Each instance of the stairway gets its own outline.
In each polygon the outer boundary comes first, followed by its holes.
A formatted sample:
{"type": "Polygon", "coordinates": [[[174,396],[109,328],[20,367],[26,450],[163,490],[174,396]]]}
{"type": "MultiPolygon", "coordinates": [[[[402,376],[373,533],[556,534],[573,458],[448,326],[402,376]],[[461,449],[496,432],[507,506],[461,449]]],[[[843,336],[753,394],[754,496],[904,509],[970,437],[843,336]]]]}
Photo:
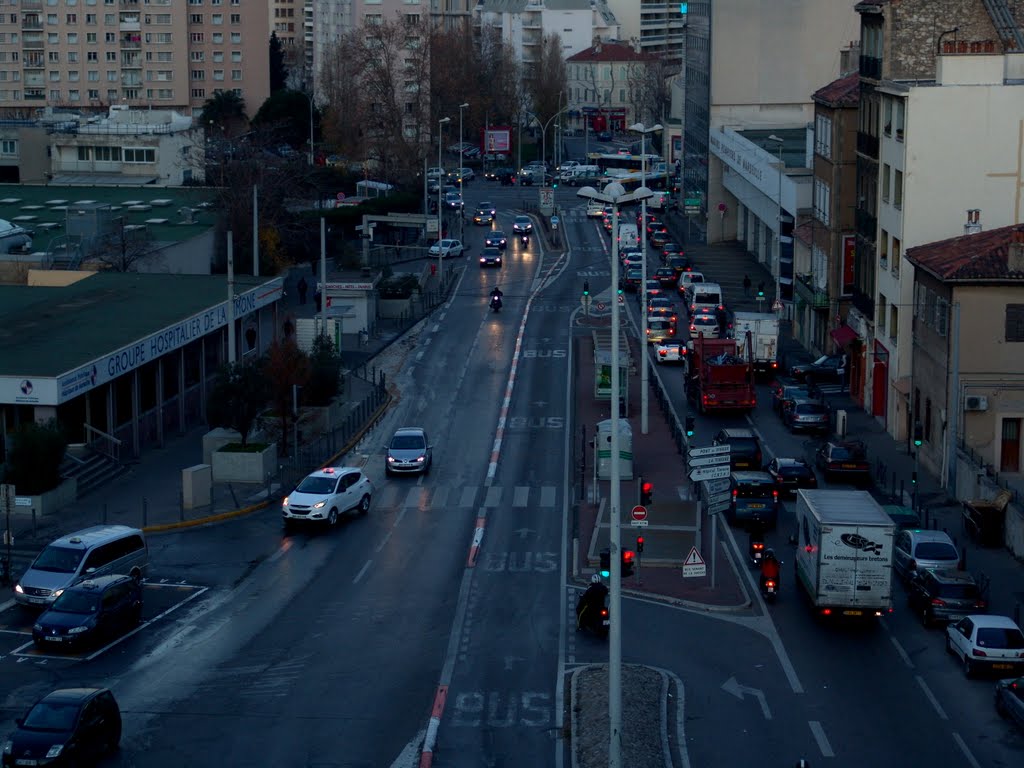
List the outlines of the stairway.
{"type": "Polygon", "coordinates": [[[77,497],[81,498],[127,472],[129,467],[103,454],[95,451],[86,446],[77,446],[69,449],[60,468],[61,476],[65,478],[75,478],[77,482],[77,497]]]}

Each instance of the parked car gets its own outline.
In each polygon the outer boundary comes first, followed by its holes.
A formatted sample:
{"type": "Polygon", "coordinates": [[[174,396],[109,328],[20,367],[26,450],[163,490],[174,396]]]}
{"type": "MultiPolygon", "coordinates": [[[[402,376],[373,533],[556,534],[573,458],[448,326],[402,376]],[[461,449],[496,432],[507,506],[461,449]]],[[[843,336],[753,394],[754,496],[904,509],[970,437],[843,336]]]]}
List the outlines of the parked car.
{"type": "Polygon", "coordinates": [[[3,766],[66,766],[73,768],[94,764],[104,756],[116,752],[120,744],[122,725],[120,710],[111,691],[105,688],[83,688],[56,689],[38,700],[21,719],[16,720],[17,730],[3,743],[2,756],[3,766]]]}
{"type": "Polygon", "coordinates": [[[821,470],[826,481],[835,481],[852,483],[858,485],[871,485],[871,466],[867,459],[866,447],[859,441],[848,441],[830,440],[820,447],[816,454],[816,466],[821,470]]]}
{"type": "Polygon", "coordinates": [[[447,178],[447,171],[441,167],[432,167],[427,169],[426,178],[429,179],[439,180],[447,178]]]}
{"type": "Polygon", "coordinates": [[[1012,721],[1019,728],[1024,730],[1024,677],[999,680],[995,685],[995,706],[998,713],[1003,717],[1012,721]]]}
{"type": "Polygon", "coordinates": [[[438,241],[430,247],[429,252],[430,256],[445,258],[452,258],[462,256],[464,252],[464,247],[460,240],[452,239],[443,239],[438,241]]]}
{"type": "Polygon", "coordinates": [[[788,401],[784,404],[782,414],[783,422],[791,432],[803,431],[821,434],[827,434],[830,429],[830,418],[827,406],[819,400],[799,398],[788,401]]]}
{"type": "Polygon", "coordinates": [[[486,247],[482,249],[479,259],[480,268],[491,266],[501,268],[502,266],[502,253],[500,249],[495,247],[486,247]]]}
{"type": "Polygon", "coordinates": [[[982,595],[979,585],[971,574],[953,569],[939,569],[925,568],[916,571],[908,584],[908,606],[920,618],[925,627],[941,622],[946,623],[960,620],[970,614],[987,613],[987,604],[982,595]]]}
{"type": "Polygon", "coordinates": [[[808,387],[804,384],[800,383],[793,379],[785,378],[779,378],[771,385],[772,401],[772,407],[775,412],[781,415],[786,404],[796,399],[806,399],[810,397],[808,387]]]}
{"type": "Polygon", "coordinates": [[[759,440],[752,430],[745,428],[725,428],[718,432],[713,441],[713,445],[729,445],[731,450],[730,457],[730,465],[733,470],[742,470],[761,471],[763,466],[763,456],[759,440]]]}
{"type": "Polygon", "coordinates": [[[818,485],[814,470],[807,461],[797,458],[776,457],[771,460],[766,468],[767,473],[772,477],[781,495],[795,496],[797,491],[802,488],[809,489],[816,489],[818,485]]]}
{"type": "Polygon", "coordinates": [[[432,465],[432,446],[424,429],[420,427],[403,427],[397,429],[385,450],[386,454],[385,471],[387,475],[398,474],[428,474],[432,465]]]}
{"type": "Polygon", "coordinates": [[[931,568],[936,569],[956,567],[960,560],[960,554],[951,538],[943,531],[923,529],[909,529],[897,532],[894,544],[894,554],[893,567],[897,575],[909,580],[916,570],[931,568]]]}
{"type": "Polygon", "coordinates": [[[1004,616],[975,614],[967,616],[946,628],[946,648],[949,653],[961,659],[965,676],[970,677],[982,669],[1000,673],[1019,674],[1024,668],[1024,634],[1012,619],[1004,616]]]}
{"type": "Polygon", "coordinates": [[[811,363],[796,365],[790,369],[790,376],[798,382],[813,383],[829,382],[843,384],[845,375],[845,355],[825,355],[811,363]]]}
{"type": "Polygon", "coordinates": [[[142,587],[139,582],[125,575],[109,575],[87,580],[66,589],[45,612],[38,617],[31,630],[35,646],[65,650],[93,647],[109,641],[139,625],[142,614],[142,587]]]}
{"type": "Polygon", "coordinates": [[[349,467],[326,467],[308,475],[282,502],[282,513],[286,527],[302,522],[311,522],[334,527],[341,516],[352,510],[364,515],[369,511],[373,489],[372,483],[360,469],[349,467]]]}

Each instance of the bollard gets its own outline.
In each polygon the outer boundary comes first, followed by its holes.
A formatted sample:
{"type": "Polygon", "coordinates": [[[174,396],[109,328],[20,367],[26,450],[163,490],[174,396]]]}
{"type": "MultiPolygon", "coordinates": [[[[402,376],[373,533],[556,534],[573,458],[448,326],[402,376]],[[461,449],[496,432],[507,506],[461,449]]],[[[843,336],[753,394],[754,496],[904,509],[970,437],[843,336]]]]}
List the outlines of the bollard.
{"type": "Polygon", "coordinates": [[[148,523],[148,502],[145,496],[142,499],[142,512],[143,528],[147,527],[148,523]]]}
{"type": "Polygon", "coordinates": [[[185,518],[184,499],[183,488],[179,487],[178,491],[179,501],[179,521],[183,522],[185,518]]]}

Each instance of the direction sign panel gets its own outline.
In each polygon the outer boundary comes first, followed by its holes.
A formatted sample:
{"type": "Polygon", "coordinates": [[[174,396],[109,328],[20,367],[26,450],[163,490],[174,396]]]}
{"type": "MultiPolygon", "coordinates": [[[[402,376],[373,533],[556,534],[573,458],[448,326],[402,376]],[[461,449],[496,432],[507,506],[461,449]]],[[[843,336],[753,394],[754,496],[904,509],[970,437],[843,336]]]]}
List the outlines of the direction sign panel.
{"type": "Polygon", "coordinates": [[[687,453],[688,459],[691,459],[708,456],[727,455],[731,453],[731,446],[727,444],[715,445],[704,447],[700,447],[690,448],[687,453]]]}
{"type": "Polygon", "coordinates": [[[705,562],[696,548],[692,547],[683,565],[683,578],[694,577],[702,577],[706,576],[706,566],[705,562]]]}
{"type": "Polygon", "coordinates": [[[729,478],[720,478],[718,479],[707,480],[703,482],[702,494],[705,496],[726,492],[730,490],[731,482],[729,478]]]}
{"type": "Polygon", "coordinates": [[[726,465],[730,463],[731,459],[730,455],[719,455],[715,456],[709,456],[688,460],[688,466],[692,468],[706,466],[726,465]]]}
{"type": "Polygon", "coordinates": [[[731,472],[729,465],[724,464],[719,466],[701,467],[694,469],[689,472],[689,479],[693,482],[697,482],[705,480],[710,480],[718,478],[728,478],[731,472]]]}
{"type": "Polygon", "coordinates": [[[705,496],[708,506],[713,505],[723,502],[731,503],[731,493],[727,491],[726,492],[705,496]]]}
{"type": "Polygon", "coordinates": [[[723,512],[727,510],[731,506],[731,501],[726,501],[710,504],[707,508],[708,514],[715,514],[723,512]]]}

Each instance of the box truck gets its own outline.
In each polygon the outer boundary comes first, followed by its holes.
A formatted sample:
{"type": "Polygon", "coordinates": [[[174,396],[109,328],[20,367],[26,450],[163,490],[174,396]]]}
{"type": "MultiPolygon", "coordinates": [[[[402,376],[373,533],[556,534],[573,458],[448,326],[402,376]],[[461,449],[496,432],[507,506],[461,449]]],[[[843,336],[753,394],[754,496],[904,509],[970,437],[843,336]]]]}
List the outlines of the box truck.
{"type": "Polygon", "coordinates": [[[733,316],[733,328],[734,334],[740,345],[740,354],[745,354],[743,346],[748,331],[752,341],[755,372],[762,376],[778,374],[777,352],[779,333],[779,318],[773,313],[736,311],[733,316]]]}
{"type": "Polygon", "coordinates": [[[796,515],[798,529],[795,565],[797,579],[815,612],[821,616],[879,617],[892,612],[893,546],[896,525],[867,491],[854,490],[800,489],[797,494],[796,515]]]}

